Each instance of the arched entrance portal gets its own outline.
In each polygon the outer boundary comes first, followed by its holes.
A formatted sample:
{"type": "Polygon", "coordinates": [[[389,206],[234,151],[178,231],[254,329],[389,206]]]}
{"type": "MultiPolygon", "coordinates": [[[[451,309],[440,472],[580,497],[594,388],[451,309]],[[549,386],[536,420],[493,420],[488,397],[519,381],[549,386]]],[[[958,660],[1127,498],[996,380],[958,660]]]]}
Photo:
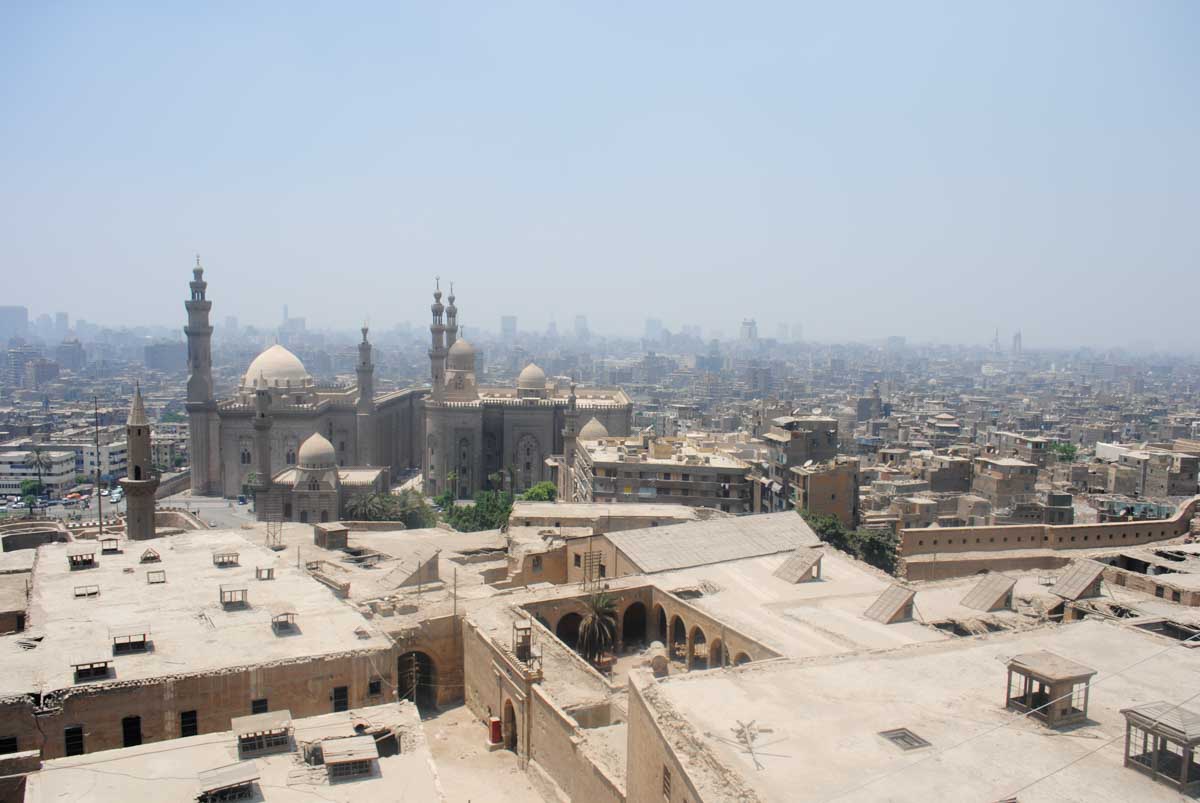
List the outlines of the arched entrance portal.
{"type": "Polygon", "coordinates": [[[582,620],[581,614],[575,613],[568,613],[560,619],[555,629],[555,632],[559,639],[573,649],[577,646],[580,625],[582,620]]]}
{"type": "Polygon", "coordinates": [[[687,644],[686,627],[682,619],[677,616],[672,620],[671,633],[671,639],[669,653],[672,659],[678,658],[687,661],[686,650],[687,644]]]}
{"type": "Polygon", "coordinates": [[[655,639],[661,641],[665,646],[668,642],[667,619],[664,608],[660,605],[655,605],[655,620],[656,626],[655,635],[655,639]]]}
{"type": "Polygon", "coordinates": [[[716,638],[709,647],[708,664],[710,668],[721,668],[726,664],[723,645],[721,638],[716,638]]]}
{"type": "Polygon", "coordinates": [[[707,642],[704,632],[697,626],[692,629],[690,640],[690,648],[688,656],[688,668],[698,670],[707,669],[709,665],[708,657],[707,642]]]}
{"type": "Polygon", "coordinates": [[[398,681],[397,688],[399,698],[414,701],[422,714],[437,711],[437,676],[436,667],[431,657],[422,652],[415,651],[402,654],[398,659],[398,681]]]}
{"type": "Polygon", "coordinates": [[[745,653],[738,653],[733,662],[735,666],[745,664],[751,661],[750,657],[745,653]]]}
{"type": "Polygon", "coordinates": [[[506,700],[504,708],[503,719],[503,733],[505,748],[514,752],[518,752],[518,742],[517,725],[514,706],[510,700],[506,700]]]}
{"type": "Polygon", "coordinates": [[[646,639],[646,607],[640,602],[634,602],[627,607],[623,615],[622,624],[622,641],[627,646],[644,643],[646,639]]]}

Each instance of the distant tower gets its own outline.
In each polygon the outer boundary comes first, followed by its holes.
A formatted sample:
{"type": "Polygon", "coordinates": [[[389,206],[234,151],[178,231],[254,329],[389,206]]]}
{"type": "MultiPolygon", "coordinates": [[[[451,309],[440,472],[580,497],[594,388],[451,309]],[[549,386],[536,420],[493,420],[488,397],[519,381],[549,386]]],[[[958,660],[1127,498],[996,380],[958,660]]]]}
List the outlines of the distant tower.
{"type": "Polygon", "coordinates": [[[998,327],[995,331],[992,347],[993,354],[998,355],[1000,351],[1000,343],[999,332],[998,327]]]}
{"type": "Polygon", "coordinates": [[[213,458],[218,452],[217,418],[213,390],[211,348],[212,328],[208,320],[212,304],[206,298],[206,283],[203,278],[203,269],[197,256],[193,279],[190,284],[191,296],[185,304],[188,315],[188,325],[183,329],[187,338],[189,373],[186,408],[189,415],[189,451],[191,467],[191,492],[193,496],[209,496],[218,494],[219,466],[213,458]]]}
{"type": "Polygon", "coordinates": [[[457,312],[453,287],[453,282],[451,282],[448,300],[449,304],[446,310],[446,345],[447,349],[453,346],[457,338],[458,333],[457,312]]]}
{"type": "Polygon", "coordinates": [[[572,382],[564,417],[565,426],[563,430],[564,456],[563,468],[559,491],[559,498],[566,502],[575,502],[573,477],[575,466],[577,446],[578,427],[577,423],[578,419],[576,385],[572,382]]]}
{"type": "Polygon", "coordinates": [[[431,347],[429,354],[431,365],[432,397],[434,401],[441,401],[444,393],[444,380],[446,349],[444,337],[446,328],[443,322],[443,314],[445,307],[441,302],[442,294],[439,280],[433,295],[435,303],[431,305],[432,321],[430,328],[431,336],[431,347]]]}
{"type": "Polygon", "coordinates": [[[1013,336],[1012,343],[1012,354],[1019,357],[1022,353],[1022,335],[1019,329],[1013,336]]]}
{"type": "Polygon", "coordinates": [[[256,510],[266,509],[266,496],[272,485],[270,434],[273,422],[270,410],[271,396],[267,381],[261,375],[255,385],[255,411],[253,423],[254,435],[254,447],[256,462],[256,481],[254,485],[256,496],[256,510]]]}
{"type": "Polygon", "coordinates": [[[356,405],[356,425],[357,457],[360,465],[372,466],[376,458],[373,452],[373,426],[375,409],[373,376],[372,347],[367,338],[369,328],[365,325],[361,328],[362,340],[359,346],[359,357],[356,370],[357,374],[358,397],[356,405]]]}
{"type": "Polygon", "coordinates": [[[155,493],[159,484],[159,478],[154,469],[151,457],[151,445],[150,426],[146,416],[140,386],[137,385],[126,428],[127,442],[128,475],[119,481],[127,499],[126,520],[126,534],[129,539],[142,540],[155,538],[155,493]]]}

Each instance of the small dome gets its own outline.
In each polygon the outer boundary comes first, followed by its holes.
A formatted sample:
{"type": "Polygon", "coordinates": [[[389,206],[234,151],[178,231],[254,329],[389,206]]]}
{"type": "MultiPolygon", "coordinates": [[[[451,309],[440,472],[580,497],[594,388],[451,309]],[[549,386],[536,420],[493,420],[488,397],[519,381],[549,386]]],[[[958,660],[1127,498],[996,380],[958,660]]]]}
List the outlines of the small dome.
{"type": "Polygon", "coordinates": [[[467,340],[460,338],[449,348],[447,366],[449,370],[469,371],[473,372],[475,368],[475,349],[467,340]]]}
{"type": "Polygon", "coordinates": [[[546,380],[546,376],[543,370],[534,363],[531,363],[523,369],[519,375],[517,385],[519,389],[530,390],[545,390],[546,380]]]}
{"type": "Polygon", "coordinates": [[[319,433],[313,433],[300,447],[297,457],[297,466],[302,469],[323,469],[335,467],[337,463],[335,450],[331,442],[319,433]]]}
{"type": "Polygon", "coordinates": [[[599,440],[610,436],[605,426],[593,416],[582,428],[578,435],[578,440],[591,441],[599,440]]]}
{"type": "Polygon", "coordinates": [[[252,361],[243,379],[243,388],[253,390],[261,377],[269,387],[286,387],[290,383],[291,387],[310,387],[313,382],[299,358],[282,345],[276,344],[261,353],[252,361]]]}

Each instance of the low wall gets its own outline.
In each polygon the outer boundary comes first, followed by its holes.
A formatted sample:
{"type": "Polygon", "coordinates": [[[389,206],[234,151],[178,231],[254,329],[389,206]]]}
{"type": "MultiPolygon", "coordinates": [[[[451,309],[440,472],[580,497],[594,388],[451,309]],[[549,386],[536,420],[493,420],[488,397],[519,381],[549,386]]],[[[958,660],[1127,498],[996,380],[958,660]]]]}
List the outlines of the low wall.
{"type": "Polygon", "coordinates": [[[910,579],[931,579],[934,568],[918,568],[918,562],[909,559],[920,556],[952,556],[939,561],[938,577],[958,576],[946,573],[956,560],[953,555],[964,553],[977,553],[961,562],[983,568],[997,569],[1010,560],[1003,553],[1018,550],[1037,552],[1031,559],[1042,560],[1043,554],[1080,549],[1116,548],[1143,545],[1177,538],[1188,534],[1200,497],[1192,497],[1171,518],[1159,520],[1060,525],[1011,525],[972,527],[901,529],[897,552],[900,574],[910,579]],[[927,577],[915,577],[916,572],[924,573],[927,577]]]}
{"type": "Polygon", "coordinates": [[[557,706],[548,698],[540,685],[534,685],[531,689],[530,759],[536,762],[573,801],[585,801],[599,803],[625,803],[624,779],[613,778],[608,769],[599,764],[588,754],[586,733],[571,716],[557,706]]]}
{"type": "Polygon", "coordinates": [[[160,481],[155,493],[155,498],[159,499],[178,494],[191,488],[190,469],[176,473],[160,475],[160,481]]]}

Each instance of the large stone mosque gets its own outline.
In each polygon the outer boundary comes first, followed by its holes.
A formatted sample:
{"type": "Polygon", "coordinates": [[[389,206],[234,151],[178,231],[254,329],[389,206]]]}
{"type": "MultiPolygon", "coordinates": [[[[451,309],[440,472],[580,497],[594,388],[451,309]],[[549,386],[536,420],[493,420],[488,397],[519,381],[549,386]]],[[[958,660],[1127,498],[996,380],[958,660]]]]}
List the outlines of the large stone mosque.
{"type": "Polygon", "coordinates": [[[475,376],[475,348],[459,335],[454,292],[443,306],[440,287],[433,293],[430,358],[431,385],[375,394],[371,343],[363,327],[354,387],[319,387],[298,358],[282,345],[272,345],[252,360],[232,398],[216,400],[212,376],[210,302],[203,270],[197,259],[186,307],[189,376],[187,390],[193,495],[235,497],[247,486],[270,505],[259,504],[260,518],[272,510],[285,520],[310,521],[338,519],[346,497],[362,490],[388,488],[391,478],[411,468],[421,468],[426,494],[437,495],[449,488],[463,499],[492,486],[492,478],[500,472],[520,491],[551,477],[550,458],[566,456],[566,465],[574,465],[575,439],[581,425],[595,418],[613,435],[629,434],[632,404],[620,388],[579,388],[548,382],[545,373],[532,362],[521,371],[516,387],[480,387],[475,376]]]}

